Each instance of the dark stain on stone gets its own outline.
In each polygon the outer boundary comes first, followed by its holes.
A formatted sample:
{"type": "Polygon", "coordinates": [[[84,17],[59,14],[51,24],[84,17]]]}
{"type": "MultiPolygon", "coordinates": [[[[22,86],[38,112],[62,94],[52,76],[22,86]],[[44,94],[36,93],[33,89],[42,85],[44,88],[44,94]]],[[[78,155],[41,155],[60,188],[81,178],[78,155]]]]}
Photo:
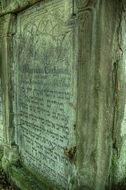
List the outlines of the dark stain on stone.
{"type": "Polygon", "coordinates": [[[75,156],[76,152],[76,146],[69,148],[66,147],[64,150],[64,153],[67,158],[68,158],[70,162],[74,161],[75,156]]]}

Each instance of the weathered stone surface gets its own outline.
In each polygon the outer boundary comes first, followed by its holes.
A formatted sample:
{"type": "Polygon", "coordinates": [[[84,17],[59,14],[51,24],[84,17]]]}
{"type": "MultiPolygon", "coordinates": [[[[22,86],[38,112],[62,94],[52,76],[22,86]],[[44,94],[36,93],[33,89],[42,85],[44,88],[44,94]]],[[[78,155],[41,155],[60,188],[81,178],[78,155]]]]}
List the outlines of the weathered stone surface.
{"type": "Polygon", "coordinates": [[[125,1],[121,1],[123,2],[122,7],[122,14],[120,14],[120,19],[118,33],[118,42],[117,40],[118,46],[116,60],[116,66],[117,78],[115,91],[116,91],[115,119],[114,138],[114,151],[113,156],[114,172],[113,177],[114,175],[114,182],[112,183],[116,184],[116,188],[118,189],[122,187],[123,188],[125,188],[126,184],[126,169],[125,171],[126,165],[126,98],[125,94],[126,90],[126,39],[125,41],[126,35],[126,3],[125,1]]]}
{"type": "MultiPolygon", "coordinates": [[[[3,111],[2,97],[2,79],[1,81],[2,73],[2,69],[1,58],[2,54],[1,56],[1,52],[0,54],[0,147],[3,143],[3,116],[2,109],[3,111]]],[[[2,41],[1,37],[2,33],[2,21],[0,20],[0,53],[1,51],[2,49],[2,41]]]]}
{"type": "Polygon", "coordinates": [[[91,8],[92,9],[96,3],[98,1],[96,0],[76,0],[75,2],[76,6],[79,11],[82,10],[86,10],[88,7],[88,9],[91,8]]]}
{"type": "Polygon", "coordinates": [[[77,124],[78,128],[77,140],[78,160],[77,158],[78,168],[78,184],[83,185],[92,190],[93,189],[101,190],[105,188],[105,186],[109,184],[109,177],[111,169],[112,147],[112,142],[114,103],[113,94],[114,94],[113,71],[113,66],[114,62],[113,58],[115,53],[113,50],[114,41],[117,30],[118,25],[115,24],[118,19],[118,14],[113,14],[118,12],[118,2],[116,5],[115,1],[100,1],[91,9],[87,4],[87,9],[83,12],[78,13],[80,22],[79,35],[79,40],[80,44],[79,49],[79,71],[78,76],[79,80],[78,85],[78,120],[77,124]]]}
{"type": "MultiPolygon", "coordinates": [[[[23,187],[20,182],[22,178],[15,176],[15,171],[13,174],[10,165],[18,163],[17,144],[19,148],[20,160],[25,167],[42,181],[50,182],[52,190],[57,185],[59,185],[58,189],[78,189],[102,190],[109,188],[113,170],[113,158],[116,153],[116,162],[120,171],[120,176],[125,173],[125,168],[122,172],[122,167],[125,163],[124,155],[125,149],[125,113],[122,121],[125,103],[124,92],[124,83],[119,82],[124,79],[125,74],[122,68],[118,72],[119,64],[125,65],[125,53],[122,62],[121,57],[121,49],[119,43],[119,36],[120,22],[119,15],[121,12],[119,0],[101,0],[97,1],[87,0],[84,1],[60,0],[53,1],[49,0],[34,4],[37,1],[1,1],[2,10],[0,15],[12,12],[17,15],[8,14],[2,17],[0,23],[1,25],[0,32],[2,48],[2,60],[4,103],[4,126],[5,130],[4,137],[6,142],[4,151],[3,166],[9,167],[12,179],[24,190],[28,188],[27,181],[23,187]],[[123,140],[122,153],[117,155],[118,147],[121,138],[119,133],[122,123],[122,132],[123,140]],[[119,93],[119,87],[118,81],[122,86],[119,93]],[[122,97],[123,101],[118,99],[118,95],[122,97]],[[117,156],[120,156],[119,162],[117,156]],[[33,4],[34,6],[27,8],[33,4]],[[123,75],[121,79],[121,72],[123,75]]],[[[125,50],[125,41],[123,47],[125,50]]],[[[123,31],[123,38],[125,36],[123,31]]]]}
{"type": "Polygon", "coordinates": [[[74,155],[76,150],[75,138],[76,108],[76,73],[75,69],[76,57],[73,55],[76,54],[74,44],[75,27],[72,21],[72,1],[68,1],[66,0],[62,1],[56,0],[58,1],[39,4],[17,15],[17,32],[14,38],[14,67],[15,97],[15,124],[16,142],[19,146],[19,150],[24,164],[33,171],[44,176],[65,188],[69,186],[73,168],[74,155]]]}
{"type": "MultiPolygon", "coordinates": [[[[1,0],[0,3],[0,15],[4,15],[10,13],[11,13],[14,12],[12,13],[18,12],[29,7],[37,2],[42,1],[40,0],[1,0]]],[[[49,0],[45,0],[47,1],[49,0]]]]}
{"type": "Polygon", "coordinates": [[[12,163],[17,160],[18,158],[17,154],[16,156],[17,149],[15,145],[14,144],[14,133],[13,118],[13,114],[12,103],[13,105],[12,96],[13,91],[12,86],[12,74],[11,70],[12,64],[12,37],[14,33],[14,27],[13,27],[14,17],[15,16],[10,14],[0,18],[1,28],[0,33],[1,47],[0,51],[1,61],[2,75],[1,79],[2,81],[2,85],[3,105],[3,125],[4,131],[3,129],[4,145],[4,155],[2,159],[3,160],[2,165],[4,168],[5,169],[12,163]],[[12,149],[12,145],[14,145],[13,147],[12,149]]]}
{"type": "MultiPolygon", "coordinates": [[[[1,82],[2,84],[1,77],[1,73],[2,71],[1,70],[2,68],[0,64],[0,146],[4,145],[3,144],[3,110],[2,97],[2,85],[1,82]]],[[[1,45],[1,37],[0,40],[0,50],[2,48],[1,45]]]]}
{"type": "MultiPolygon", "coordinates": [[[[2,101],[2,93],[1,91],[0,98],[0,146],[4,145],[3,144],[3,117],[2,106],[3,108],[2,101]]],[[[2,92],[1,84],[0,87],[0,88],[2,92]]]]}

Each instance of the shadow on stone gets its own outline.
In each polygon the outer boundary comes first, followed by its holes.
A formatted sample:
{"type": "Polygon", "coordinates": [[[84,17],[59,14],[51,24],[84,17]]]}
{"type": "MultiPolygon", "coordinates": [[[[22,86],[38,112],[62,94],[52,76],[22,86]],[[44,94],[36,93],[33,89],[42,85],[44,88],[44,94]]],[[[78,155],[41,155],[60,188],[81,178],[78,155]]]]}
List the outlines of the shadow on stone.
{"type": "Polygon", "coordinates": [[[8,190],[20,190],[16,187],[14,186],[16,185],[10,184],[10,183],[8,179],[6,174],[5,173],[1,168],[0,171],[0,190],[5,190],[3,189],[8,190]]]}
{"type": "Polygon", "coordinates": [[[78,186],[76,190],[91,190],[88,186],[84,185],[83,185],[79,187],[78,186]]]}
{"type": "Polygon", "coordinates": [[[121,182],[120,182],[117,184],[113,185],[111,190],[126,190],[126,178],[121,182]]]}

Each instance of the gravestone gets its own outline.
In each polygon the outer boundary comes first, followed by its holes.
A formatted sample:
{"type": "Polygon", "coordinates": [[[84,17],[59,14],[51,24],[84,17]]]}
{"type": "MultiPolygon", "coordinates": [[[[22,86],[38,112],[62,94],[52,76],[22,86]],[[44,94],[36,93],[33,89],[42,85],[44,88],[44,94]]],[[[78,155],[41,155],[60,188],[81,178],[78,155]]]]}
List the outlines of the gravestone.
{"type": "Polygon", "coordinates": [[[14,38],[14,49],[16,50],[14,53],[14,64],[15,98],[15,118],[16,142],[19,147],[19,151],[24,164],[30,169],[58,184],[64,187],[67,187],[72,174],[73,163],[74,156],[76,149],[75,145],[76,101],[76,85],[75,54],[74,40],[73,36],[75,32],[75,27],[71,17],[72,11],[72,1],[63,0],[63,1],[56,0],[55,2],[41,3],[19,14],[17,18],[17,32],[14,38]]]}
{"type": "Polygon", "coordinates": [[[2,160],[3,168],[7,171],[9,176],[17,185],[21,190],[53,189],[78,190],[82,189],[99,190],[103,190],[110,187],[112,165],[112,153],[115,146],[114,141],[115,136],[114,132],[115,128],[114,120],[116,115],[116,91],[115,84],[118,80],[117,69],[117,53],[120,27],[119,23],[120,3],[114,0],[42,0],[8,0],[1,3],[0,16],[0,21],[2,33],[2,47],[0,51],[2,56],[2,75],[4,126],[4,156],[2,160]],[[45,185],[39,186],[40,181],[45,185]]]}

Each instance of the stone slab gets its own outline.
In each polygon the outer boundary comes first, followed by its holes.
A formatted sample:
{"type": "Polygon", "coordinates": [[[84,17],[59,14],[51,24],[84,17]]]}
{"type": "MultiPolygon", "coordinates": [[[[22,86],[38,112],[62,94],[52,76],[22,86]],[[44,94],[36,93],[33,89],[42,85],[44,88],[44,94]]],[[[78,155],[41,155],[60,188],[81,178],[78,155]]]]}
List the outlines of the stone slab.
{"type": "Polygon", "coordinates": [[[74,38],[75,26],[72,20],[72,1],[62,0],[57,0],[54,2],[40,3],[29,9],[18,14],[17,19],[17,32],[14,38],[14,72],[15,94],[14,92],[15,122],[16,142],[19,146],[19,150],[24,164],[32,171],[46,177],[51,180],[54,184],[58,184],[65,188],[68,187],[72,176],[73,176],[74,160],[76,149],[75,133],[76,117],[76,86],[75,53],[74,38]]]}

